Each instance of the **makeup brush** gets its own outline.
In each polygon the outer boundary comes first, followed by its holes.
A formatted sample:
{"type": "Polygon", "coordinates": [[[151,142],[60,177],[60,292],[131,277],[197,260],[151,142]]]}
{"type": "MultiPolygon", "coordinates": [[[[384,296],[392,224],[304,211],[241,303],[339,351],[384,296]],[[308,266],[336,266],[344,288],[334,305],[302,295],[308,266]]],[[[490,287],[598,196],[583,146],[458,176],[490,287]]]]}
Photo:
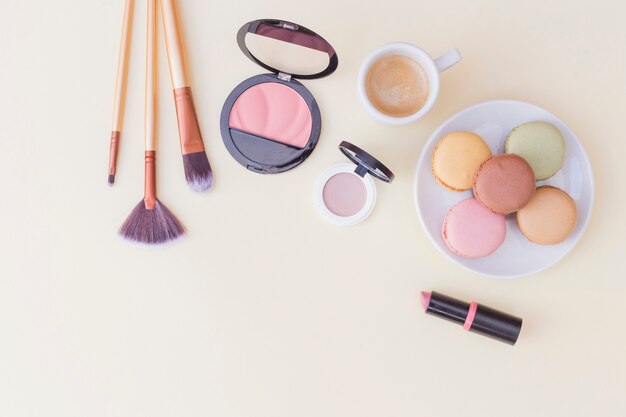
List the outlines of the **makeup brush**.
{"type": "Polygon", "coordinates": [[[211,168],[205,152],[204,145],[198,123],[184,61],[182,39],[176,13],[176,8],[174,0],[161,0],[161,6],[170,74],[173,87],[181,148],[186,180],[190,187],[197,192],[207,191],[211,188],[213,180],[211,168]]]}
{"type": "Polygon", "coordinates": [[[156,18],[156,0],[147,0],[148,10],[146,60],[145,111],[145,176],[144,197],[131,213],[119,231],[124,238],[146,244],[158,244],[175,239],[184,233],[183,227],[172,213],[156,197],[156,122],[155,118],[156,94],[156,38],[155,34],[156,18]]]}
{"type": "Polygon", "coordinates": [[[132,17],[134,5],[134,0],[126,0],[122,28],[114,93],[114,102],[112,126],[112,130],[110,140],[110,149],[108,175],[108,184],[113,185],[115,178],[118,152],[122,126],[128,64],[128,55],[130,47],[130,41],[132,26],[132,17]]]}

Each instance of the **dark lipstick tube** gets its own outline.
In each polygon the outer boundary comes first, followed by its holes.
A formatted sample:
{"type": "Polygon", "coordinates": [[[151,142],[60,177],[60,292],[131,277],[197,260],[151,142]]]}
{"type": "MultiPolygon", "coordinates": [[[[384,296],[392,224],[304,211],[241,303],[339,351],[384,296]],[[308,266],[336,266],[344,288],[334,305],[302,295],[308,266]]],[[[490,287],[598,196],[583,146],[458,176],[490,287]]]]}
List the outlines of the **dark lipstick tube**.
{"type": "Polygon", "coordinates": [[[481,305],[475,302],[467,303],[436,292],[421,292],[421,300],[425,312],[462,325],[467,330],[481,334],[512,345],[516,343],[521,330],[522,322],[521,318],[481,305]]]}

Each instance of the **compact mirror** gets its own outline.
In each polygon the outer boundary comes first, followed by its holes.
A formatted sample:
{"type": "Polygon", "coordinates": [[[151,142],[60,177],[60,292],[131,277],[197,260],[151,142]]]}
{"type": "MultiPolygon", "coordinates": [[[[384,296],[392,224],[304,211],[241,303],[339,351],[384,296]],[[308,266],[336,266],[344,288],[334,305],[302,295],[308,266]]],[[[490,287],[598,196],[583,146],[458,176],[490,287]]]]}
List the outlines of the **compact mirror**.
{"type": "Polygon", "coordinates": [[[271,72],[288,74],[294,78],[307,79],[322,78],[334,72],[338,64],[337,56],[331,45],[318,34],[300,25],[285,21],[270,19],[263,19],[246,23],[238,32],[237,39],[239,46],[246,56],[250,59],[271,72]]]}

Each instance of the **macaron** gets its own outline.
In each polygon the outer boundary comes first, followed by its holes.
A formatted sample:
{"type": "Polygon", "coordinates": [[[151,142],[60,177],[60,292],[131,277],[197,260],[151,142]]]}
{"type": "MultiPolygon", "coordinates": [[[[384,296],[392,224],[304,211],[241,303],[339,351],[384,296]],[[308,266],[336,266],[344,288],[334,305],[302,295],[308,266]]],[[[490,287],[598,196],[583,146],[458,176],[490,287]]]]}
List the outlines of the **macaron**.
{"type": "Polygon", "coordinates": [[[432,171],[435,178],[446,188],[453,191],[464,191],[472,188],[473,178],[476,171],[483,162],[492,156],[491,150],[485,142],[482,137],[472,132],[466,131],[450,132],[439,141],[434,150],[432,160],[432,171]]]}
{"type": "Polygon", "coordinates": [[[442,226],[442,236],[447,246],[453,253],[466,258],[475,258],[487,256],[496,251],[504,241],[506,234],[505,216],[493,212],[482,205],[474,198],[469,198],[461,201],[449,209],[442,226]]]}
{"type": "Polygon", "coordinates": [[[515,154],[505,154],[494,156],[483,163],[478,169],[474,177],[473,191],[476,198],[481,204],[496,213],[507,214],[514,212],[525,206],[535,193],[535,176],[531,167],[525,159],[515,154]]]}
{"type": "Polygon", "coordinates": [[[552,177],[563,165],[565,158],[566,146],[564,137],[558,128],[547,122],[539,121],[535,121],[520,125],[512,130],[507,137],[505,143],[505,153],[513,153],[522,156],[531,166],[535,174],[536,180],[543,180],[552,177]]]}
{"type": "Polygon", "coordinates": [[[576,224],[577,220],[577,208],[573,199],[564,191],[558,188],[550,186],[543,186],[538,188],[535,194],[528,204],[517,212],[517,223],[521,232],[526,238],[532,242],[544,245],[551,245],[561,243],[570,235],[576,224]]]}

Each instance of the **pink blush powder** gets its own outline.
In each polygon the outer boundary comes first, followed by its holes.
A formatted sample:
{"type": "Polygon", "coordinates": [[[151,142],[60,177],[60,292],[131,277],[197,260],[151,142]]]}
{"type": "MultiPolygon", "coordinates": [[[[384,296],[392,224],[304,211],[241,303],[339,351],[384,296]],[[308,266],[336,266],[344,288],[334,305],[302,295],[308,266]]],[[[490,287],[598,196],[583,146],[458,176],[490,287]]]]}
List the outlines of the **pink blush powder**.
{"type": "Polygon", "coordinates": [[[442,229],[442,235],[446,244],[451,251],[460,256],[471,258],[487,256],[496,251],[504,241],[506,234],[505,215],[495,213],[483,206],[474,198],[469,198],[459,202],[448,211],[442,229]]]}
{"type": "Polygon", "coordinates": [[[285,85],[273,82],[267,82],[252,86],[241,94],[234,103],[229,118],[229,126],[253,135],[259,136],[302,149],[307,143],[311,134],[312,126],[312,119],[309,107],[300,94],[293,89],[285,85]]]}
{"type": "Polygon", "coordinates": [[[343,172],[335,175],[328,179],[323,189],[322,195],[324,203],[328,209],[335,215],[343,217],[349,217],[358,213],[364,206],[367,199],[367,192],[363,181],[354,174],[343,172]]]}

